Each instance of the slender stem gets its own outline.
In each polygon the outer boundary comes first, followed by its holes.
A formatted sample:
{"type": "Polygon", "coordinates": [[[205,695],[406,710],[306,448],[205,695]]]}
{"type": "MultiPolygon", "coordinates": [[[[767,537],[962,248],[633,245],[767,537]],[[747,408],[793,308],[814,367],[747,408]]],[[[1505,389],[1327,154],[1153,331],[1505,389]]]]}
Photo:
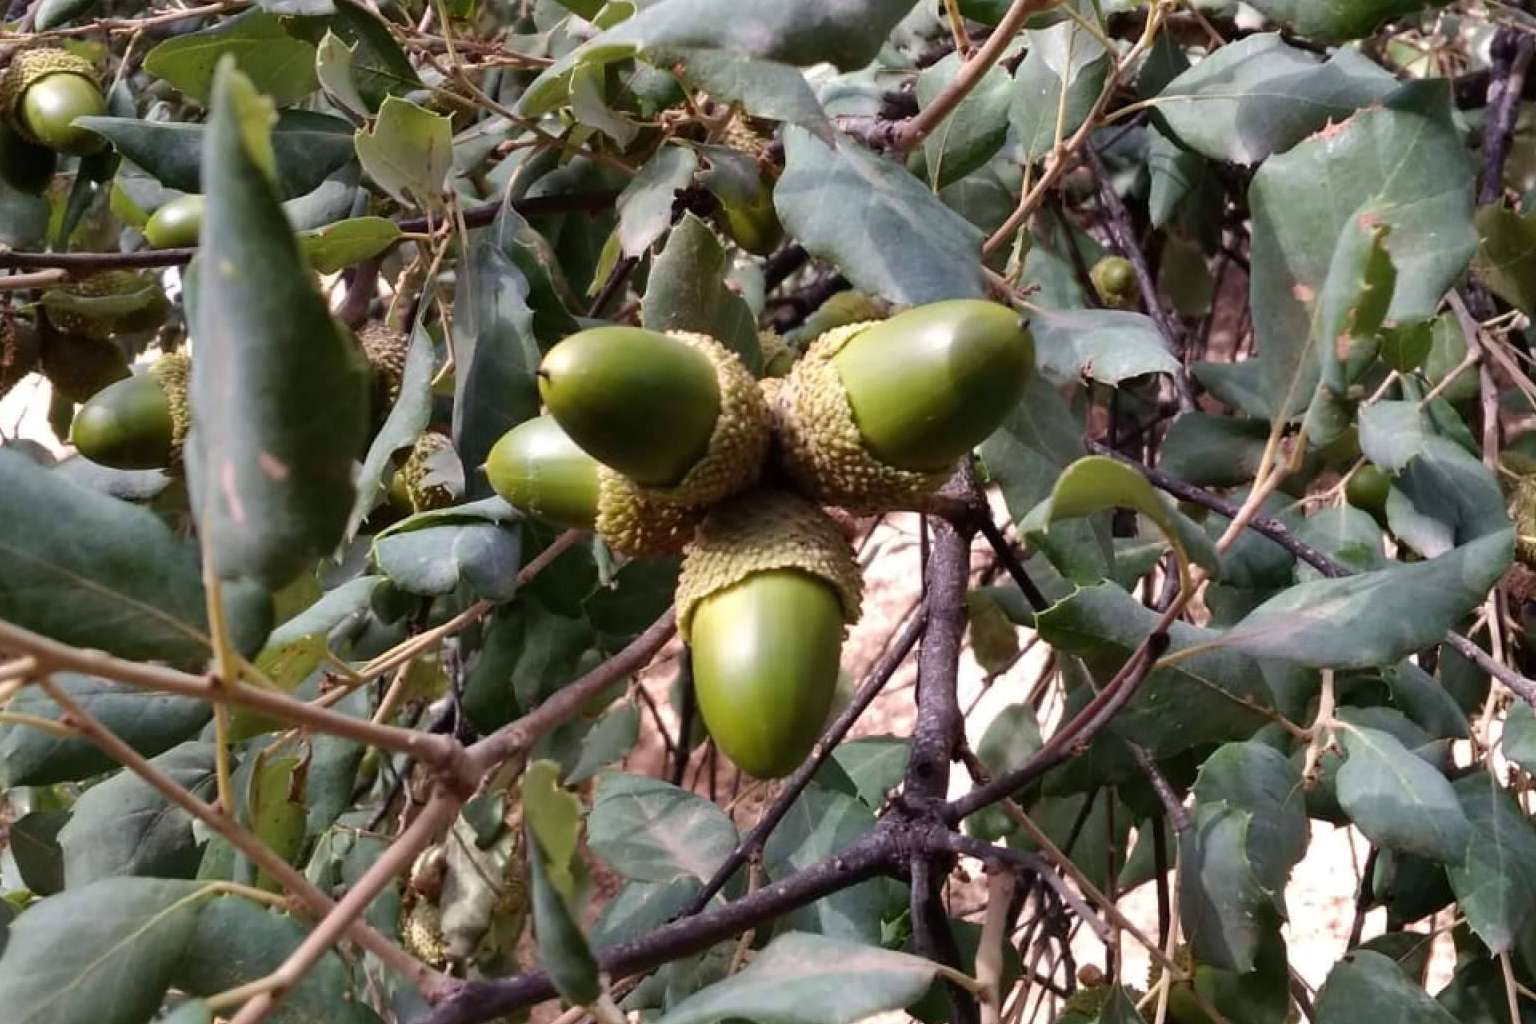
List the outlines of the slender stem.
{"type": "Polygon", "coordinates": [[[987,876],[987,905],[975,961],[976,977],[983,987],[981,1002],[981,1024],[1001,1024],[1003,947],[1008,941],[1006,930],[1008,910],[1016,884],[1015,873],[1010,870],[989,870],[987,876]]]}
{"type": "MultiPolygon", "coordinates": [[[[234,691],[240,689],[239,674],[224,608],[221,583],[214,569],[212,560],[205,548],[203,570],[208,621],[215,666],[212,682],[234,691]]],[[[214,704],[216,784],[220,805],[232,818],[238,814],[232,782],[229,751],[230,739],[230,723],[227,705],[214,704]]]]}
{"type": "MultiPolygon", "coordinates": [[[[40,684],[65,713],[65,720],[117,762],[128,768],[170,801],[202,821],[305,904],[317,917],[329,914],[336,903],[232,817],[195,796],[145,758],[72,699],[66,692],[49,678],[40,684]]],[[[399,948],[363,921],[349,922],[348,934],[430,998],[447,980],[399,948]]]]}

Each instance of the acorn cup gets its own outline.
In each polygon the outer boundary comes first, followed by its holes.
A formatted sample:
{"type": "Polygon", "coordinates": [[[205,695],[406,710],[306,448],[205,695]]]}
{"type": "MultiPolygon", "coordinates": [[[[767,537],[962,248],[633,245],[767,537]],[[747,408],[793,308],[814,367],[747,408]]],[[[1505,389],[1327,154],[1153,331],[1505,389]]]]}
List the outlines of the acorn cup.
{"type": "Polygon", "coordinates": [[[545,356],[538,373],[540,393],[552,416],[575,444],[607,467],[628,478],[650,504],[690,507],[710,505],[753,484],[760,473],[771,435],[770,416],[752,376],[733,353],[706,335],[678,332],[664,334],[633,327],[605,326],[580,332],[559,342],[545,356]]]}
{"type": "Polygon", "coordinates": [[[573,442],[551,415],[530,418],[506,433],[490,450],[485,469],[493,489],[514,507],[554,526],[596,531],[614,551],[634,558],[681,552],[703,514],[702,510],[649,502],[632,482],[595,460],[573,442]]]}
{"type": "Polygon", "coordinates": [[[181,352],[163,356],[143,372],[109,385],[86,401],[74,418],[69,439],[82,456],[95,463],[117,469],[179,469],[190,417],[187,393],[191,359],[181,352]]]}
{"type": "Polygon", "coordinates": [[[374,420],[381,425],[398,398],[402,384],[409,347],[409,338],[405,333],[392,327],[383,320],[370,320],[357,330],[355,337],[369,367],[372,379],[372,405],[374,420]]]}
{"type": "Polygon", "coordinates": [[[456,503],[459,495],[446,479],[445,469],[457,476],[457,459],[452,442],[446,435],[430,430],[419,436],[391,479],[389,490],[391,500],[402,509],[414,513],[437,510],[450,507],[456,503]]]}
{"type": "Polygon", "coordinates": [[[887,320],[842,326],[817,339],[773,394],[772,406],[786,470],[803,492],[820,502],[861,511],[881,511],[917,505],[947,479],[958,460],[998,428],[1019,400],[1034,364],[1032,336],[1008,307],[980,300],[951,300],[914,308],[887,320]]]}
{"type": "Polygon", "coordinates": [[[142,231],[149,246],[156,249],[190,247],[198,244],[205,205],[204,197],[196,194],[187,194],[164,203],[151,214],[142,231]]]}
{"type": "Polygon", "coordinates": [[[106,339],[116,334],[151,331],[163,325],[171,308],[160,282],[154,275],[126,270],[104,270],[78,280],[68,281],[46,291],[41,298],[46,319],[60,331],[81,335],[96,339],[106,339]]]}
{"type": "Polygon", "coordinates": [[[803,761],[823,728],[835,694],[844,629],[859,618],[863,584],[853,549],[826,513],[789,492],[758,490],[737,496],[711,510],[686,552],[675,596],[679,633],[691,646],[694,685],[699,710],[717,746],[745,772],[764,779],[786,775],[803,761]]]}
{"type": "Polygon", "coordinates": [[[59,152],[82,156],[94,154],[105,147],[105,140],[94,132],[71,124],[76,117],[104,115],[108,110],[91,61],[61,49],[39,48],[18,52],[0,76],[0,109],[20,135],[33,142],[59,152]]]}

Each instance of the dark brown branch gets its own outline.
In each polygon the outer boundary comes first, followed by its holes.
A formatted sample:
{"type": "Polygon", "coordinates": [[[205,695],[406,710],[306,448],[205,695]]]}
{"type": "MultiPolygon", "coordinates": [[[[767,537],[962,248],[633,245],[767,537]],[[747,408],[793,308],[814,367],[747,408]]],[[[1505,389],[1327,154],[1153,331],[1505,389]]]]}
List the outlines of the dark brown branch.
{"type": "Polygon", "coordinates": [[[681,692],[681,707],[677,709],[679,716],[679,740],[671,773],[671,783],[675,786],[682,786],[691,752],[691,741],[690,732],[692,720],[696,712],[696,698],[693,681],[691,650],[684,644],[679,661],[679,688],[681,692]]]}
{"type": "MultiPolygon", "coordinates": [[[[73,273],[85,273],[114,268],[152,268],[187,264],[196,254],[196,247],[148,250],[124,253],[88,252],[0,252],[0,270],[22,270],[42,268],[61,268],[73,273]]],[[[617,196],[612,190],[595,192],[533,197],[516,201],[511,206],[526,217],[554,213],[593,211],[610,208],[617,196]]],[[[484,226],[492,222],[502,207],[500,201],[464,211],[464,221],[469,228],[484,226]]],[[[402,232],[419,233],[428,230],[428,220],[423,217],[403,220],[398,223],[402,232]]]]}
{"type": "Polygon", "coordinates": [[[1017,555],[1000,530],[987,514],[979,514],[974,520],[980,531],[990,544],[1002,565],[1022,592],[1034,611],[1041,612],[1050,607],[1050,603],[1028,575],[1017,555]]]}
{"type": "Polygon", "coordinates": [[[639,262],[639,258],[626,256],[618,261],[588,310],[588,316],[597,319],[610,304],[623,290],[630,275],[639,262]]]}
{"type": "MultiPolygon", "coordinates": [[[[665,925],[639,938],[604,949],[597,954],[600,968],[615,979],[650,969],[701,950],[804,905],[890,870],[902,841],[896,828],[880,828],[832,857],[722,907],[665,925]]],[[[534,971],[501,980],[463,982],[438,1004],[426,1024],[477,1024],[554,997],[557,991],[546,972],[534,971]]]]}
{"type": "Polygon", "coordinates": [[[1497,30],[1491,47],[1492,67],[1487,93],[1488,107],[1482,144],[1483,166],[1478,198],[1479,204],[1486,205],[1501,201],[1504,189],[1503,182],[1505,166],[1514,135],[1525,82],[1536,47],[1536,36],[1506,25],[1497,30]]]}
{"type": "Polygon", "coordinates": [[[920,604],[909,620],[869,672],[852,699],[827,728],[807,758],[787,779],[777,797],[748,835],[744,837],[682,914],[687,917],[701,912],[732,876],[762,847],[808,783],[862,714],[884,688],[915,645],[927,625],[927,606],[920,604]]]}
{"type": "Polygon", "coordinates": [[[1189,814],[1179,795],[1158,766],[1155,759],[1147,749],[1139,744],[1125,741],[1163,806],[1169,822],[1177,832],[1182,832],[1190,826],[1189,814]]]}

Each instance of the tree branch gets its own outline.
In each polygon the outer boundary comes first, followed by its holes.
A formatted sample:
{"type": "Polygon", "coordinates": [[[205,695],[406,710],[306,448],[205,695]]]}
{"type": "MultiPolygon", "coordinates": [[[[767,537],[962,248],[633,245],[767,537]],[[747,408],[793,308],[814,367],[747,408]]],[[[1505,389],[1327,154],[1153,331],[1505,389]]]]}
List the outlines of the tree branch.
{"type": "Polygon", "coordinates": [[[1525,83],[1532,59],[1536,52],[1536,36],[1509,26],[1498,28],[1491,46],[1492,68],[1487,93],[1488,106],[1482,143],[1483,163],[1478,198],[1480,206],[1499,202],[1504,192],[1504,170],[1513,138],[1525,83]]]}

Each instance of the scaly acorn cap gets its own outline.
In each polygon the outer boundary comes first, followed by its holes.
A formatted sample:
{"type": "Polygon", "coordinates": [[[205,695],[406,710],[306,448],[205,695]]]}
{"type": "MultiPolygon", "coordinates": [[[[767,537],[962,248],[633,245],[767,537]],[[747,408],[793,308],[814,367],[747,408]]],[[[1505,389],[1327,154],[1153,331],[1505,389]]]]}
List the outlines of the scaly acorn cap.
{"type": "Polygon", "coordinates": [[[642,488],[615,471],[599,463],[597,469],[599,485],[595,530],[613,551],[632,557],[653,557],[679,553],[689,543],[705,513],[703,507],[671,505],[648,500],[642,488]]]}
{"type": "Polygon", "coordinates": [[[191,358],[184,352],[173,352],[163,356],[151,365],[147,373],[159,383],[166,396],[170,409],[172,428],[170,458],[167,468],[173,471],[180,471],[182,464],[182,457],[191,419],[189,393],[191,358]]]}
{"type": "Polygon", "coordinates": [[[50,330],[42,334],[40,368],[59,395],[71,402],[84,402],[109,385],[130,375],[129,364],[125,354],[115,341],[50,330]]]}
{"type": "Polygon", "coordinates": [[[847,290],[835,293],[829,297],[796,329],[788,334],[788,341],[802,349],[807,348],[812,341],[828,332],[847,325],[883,319],[890,315],[890,307],[883,300],[859,291],[847,290]]]}
{"type": "Polygon", "coordinates": [[[455,503],[457,497],[452,488],[443,483],[431,481],[432,462],[441,452],[453,453],[452,441],[445,435],[429,430],[418,437],[405,461],[397,472],[413,511],[418,513],[449,507],[455,503]]]}
{"type": "Polygon", "coordinates": [[[402,382],[409,345],[409,340],[405,333],[394,329],[382,320],[373,320],[365,324],[356,332],[356,337],[373,375],[376,407],[382,415],[392,406],[398,397],[402,382]]]}
{"type": "Polygon", "coordinates": [[[444,939],[441,910],[427,899],[418,897],[410,902],[408,908],[403,911],[400,926],[402,945],[415,957],[435,969],[441,970],[447,963],[447,947],[444,939]]]}
{"type": "Polygon", "coordinates": [[[93,64],[88,60],[63,49],[48,47],[24,50],[14,55],[9,64],[0,75],[0,109],[25,136],[25,128],[15,121],[16,108],[27,89],[49,75],[60,73],[73,74],[84,78],[99,88],[100,82],[93,64]]]}
{"type": "Polygon", "coordinates": [[[9,315],[0,317],[0,398],[4,397],[11,389],[38,366],[39,354],[39,343],[37,331],[28,323],[9,315]]]}
{"type": "Polygon", "coordinates": [[[878,322],[861,322],[837,328],[819,337],[792,369],[782,386],[771,388],[776,398],[772,411],[786,469],[800,488],[817,501],[860,511],[881,511],[915,505],[945,482],[950,471],[922,472],[887,466],[867,450],[840,376],[831,361],[847,342],[878,322]]]}
{"type": "Polygon", "coordinates": [[[759,331],[759,342],[762,366],[762,377],[765,379],[782,377],[788,374],[799,354],[798,350],[793,347],[778,332],[771,330],[759,331]]]}
{"type": "Polygon", "coordinates": [[[42,303],[48,321],[60,330],[104,339],[118,333],[151,330],[162,325],[169,310],[169,304],[158,279],[151,275],[117,269],[101,271],[77,281],[68,282],[44,293],[42,303]]]}
{"type": "Polygon", "coordinates": [[[846,625],[859,620],[864,582],[853,549],[835,523],[824,511],[797,495],[787,492],[761,489],[742,494],[711,509],[686,551],[675,594],[679,634],[688,642],[694,613],[702,600],[759,572],[778,569],[797,569],[828,582],[839,594],[846,625]]]}
{"type": "Polygon", "coordinates": [[[1519,477],[1513,496],[1511,514],[1515,527],[1515,537],[1516,559],[1526,567],[1536,568],[1536,474],[1519,477]]]}

